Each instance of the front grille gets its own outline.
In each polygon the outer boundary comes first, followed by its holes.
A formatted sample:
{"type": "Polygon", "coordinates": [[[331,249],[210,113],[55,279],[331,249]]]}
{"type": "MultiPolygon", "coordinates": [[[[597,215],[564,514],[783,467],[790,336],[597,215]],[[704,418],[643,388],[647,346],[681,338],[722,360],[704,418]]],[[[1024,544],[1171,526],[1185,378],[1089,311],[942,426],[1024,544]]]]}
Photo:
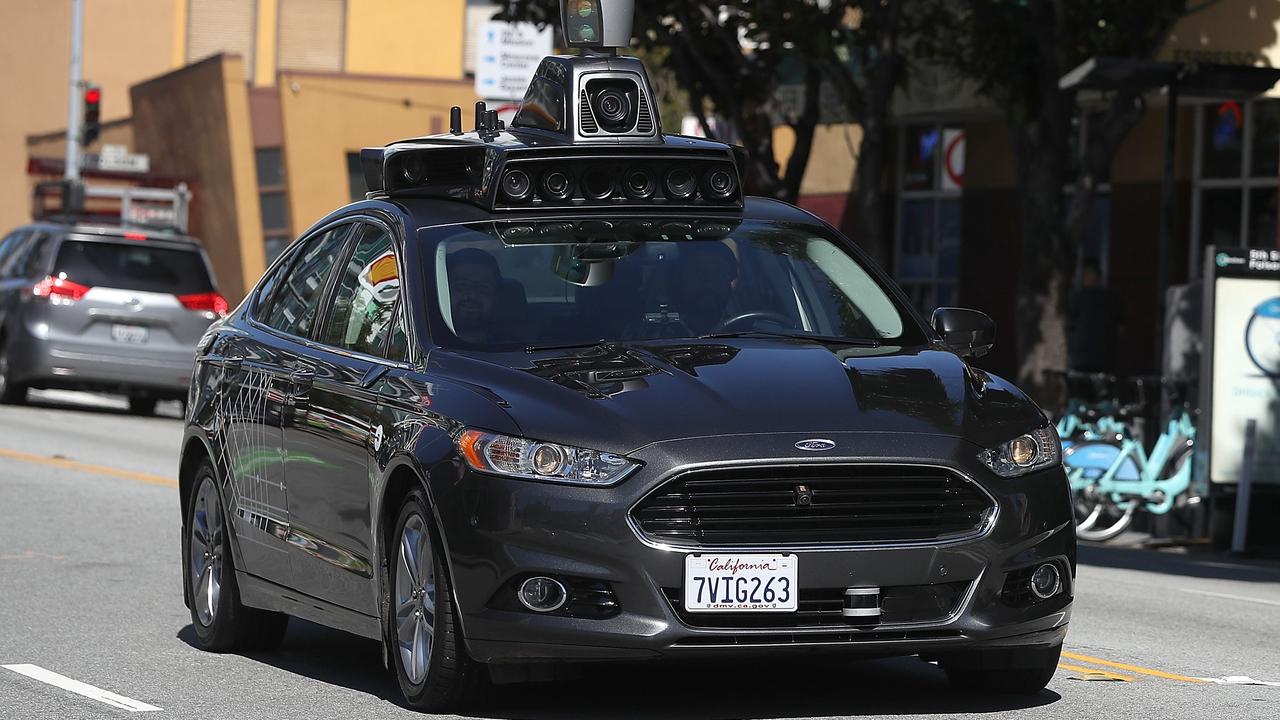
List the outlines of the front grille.
{"type": "Polygon", "coordinates": [[[943,469],[911,466],[798,465],[781,467],[750,467],[692,471],[672,478],[643,500],[632,510],[632,517],[643,534],[653,541],[690,546],[784,546],[796,544],[833,544],[946,541],[979,532],[995,504],[973,483],[943,469]]]}
{"type": "MultiPolygon", "coordinates": [[[[677,588],[663,588],[663,593],[682,622],[689,627],[749,629],[758,628],[848,628],[852,625],[862,625],[864,618],[843,617],[845,587],[835,588],[803,588],[799,590],[797,611],[792,613],[718,613],[688,612],[682,608],[682,592],[677,588]]],[[[924,585],[883,587],[880,591],[880,617],[871,621],[880,625],[927,623],[944,621],[954,613],[969,585],[968,581],[924,585]]]]}

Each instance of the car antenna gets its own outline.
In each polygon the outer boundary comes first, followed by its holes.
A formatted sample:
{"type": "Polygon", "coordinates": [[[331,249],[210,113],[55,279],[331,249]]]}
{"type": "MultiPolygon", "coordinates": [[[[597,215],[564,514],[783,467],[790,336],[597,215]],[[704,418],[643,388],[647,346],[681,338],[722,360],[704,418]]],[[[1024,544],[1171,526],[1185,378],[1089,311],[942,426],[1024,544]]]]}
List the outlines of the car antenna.
{"type": "Polygon", "coordinates": [[[460,106],[454,105],[450,111],[450,133],[455,136],[463,134],[462,123],[461,110],[460,106]]]}

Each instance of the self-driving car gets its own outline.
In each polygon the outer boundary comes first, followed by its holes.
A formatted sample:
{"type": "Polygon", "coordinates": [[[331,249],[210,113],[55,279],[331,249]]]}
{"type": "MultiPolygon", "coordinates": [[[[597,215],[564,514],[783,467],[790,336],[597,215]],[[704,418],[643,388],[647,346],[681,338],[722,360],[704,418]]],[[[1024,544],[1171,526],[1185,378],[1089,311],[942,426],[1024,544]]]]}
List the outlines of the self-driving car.
{"type": "MultiPolygon", "coordinates": [[[[507,676],[551,663],[642,659],[756,657],[775,662],[795,653],[915,655],[938,663],[958,686],[996,691],[1038,692],[1053,674],[1071,614],[1076,548],[1058,437],[1036,405],[1010,383],[971,364],[993,343],[993,323],[979,312],[941,307],[925,322],[894,283],[852,243],[819,219],[784,202],[744,196],[742,151],[721,143],[663,134],[643,66],[635,59],[601,53],[544,59],[510,128],[479,106],[474,130],[465,133],[456,107],[449,132],[362,151],[369,197],[322,218],[283,253],[244,302],[201,339],[191,388],[180,470],[185,595],[198,643],[212,651],[272,647],[292,615],[380,641],[409,705],[437,711],[465,703],[494,667],[507,676]]],[[[569,44],[608,43],[610,16],[589,0],[576,2],[569,44]]]]}

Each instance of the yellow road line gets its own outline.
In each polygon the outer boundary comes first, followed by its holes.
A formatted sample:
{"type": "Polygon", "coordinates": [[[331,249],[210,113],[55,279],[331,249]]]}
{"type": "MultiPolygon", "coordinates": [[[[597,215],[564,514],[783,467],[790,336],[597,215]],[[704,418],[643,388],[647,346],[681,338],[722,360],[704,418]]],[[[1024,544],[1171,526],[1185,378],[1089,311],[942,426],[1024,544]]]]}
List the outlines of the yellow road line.
{"type": "Polygon", "coordinates": [[[1082,662],[1114,668],[1144,675],[1192,683],[1205,683],[1205,680],[1148,668],[1110,661],[1069,652],[1061,652],[1062,657],[1082,662]]]}
{"type": "Polygon", "coordinates": [[[26,463],[97,475],[106,476],[149,484],[176,487],[178,481],[174,478],[152,474],[80,462],[60,457],[38,455],[10,449],[0,448],[0,457],[26,463]]]}
{"type": "Polygon", "coordinates": [[[1113,680],[1117,680],[1125,682],[1130,682],[1135,679],[1129,676],[1102,670],[1060,662],[1057,668],[1086,675],[1099,675],[1113,680]]]}

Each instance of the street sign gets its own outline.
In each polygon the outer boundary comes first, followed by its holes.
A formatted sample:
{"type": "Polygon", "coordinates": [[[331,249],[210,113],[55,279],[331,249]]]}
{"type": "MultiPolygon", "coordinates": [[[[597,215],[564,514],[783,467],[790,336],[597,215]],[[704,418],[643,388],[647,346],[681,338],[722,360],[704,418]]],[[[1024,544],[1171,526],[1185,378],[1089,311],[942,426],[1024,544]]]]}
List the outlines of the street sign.
{"type": "Polygon", "coordinates": [[[81,169],[113,172],[144,173],[149,172],[149,155],[140,153],[130,153],[124,145],[104,145],[99,153],[82,153],[81,169]]]}
{"type": "Polygon", "coordinates": [[[477,26],[475,69],[475,92],[479,97],[512,100],[520,100],[542,58],[553,53],[553,35],[550,26],[540,30],[534,23],[510,23],[499,21],[487,21],[477,26]]]}
{"type": "Polygon", "coordinates": [[[1197,440],[1197,478],[1216,484],[1235,484],[1243,472],[1245,425],[1255,419],[1259,440],[1254,458],[1253,477],[1255,485],[1280,484],[1280,444],[1273,441],[1280,431],[1280,250],[1261,248],[1209,247],[1207,256],[1204,307],[1205,348],[1202,353],[1201,396],[1203,429],[1197,440]]]}

